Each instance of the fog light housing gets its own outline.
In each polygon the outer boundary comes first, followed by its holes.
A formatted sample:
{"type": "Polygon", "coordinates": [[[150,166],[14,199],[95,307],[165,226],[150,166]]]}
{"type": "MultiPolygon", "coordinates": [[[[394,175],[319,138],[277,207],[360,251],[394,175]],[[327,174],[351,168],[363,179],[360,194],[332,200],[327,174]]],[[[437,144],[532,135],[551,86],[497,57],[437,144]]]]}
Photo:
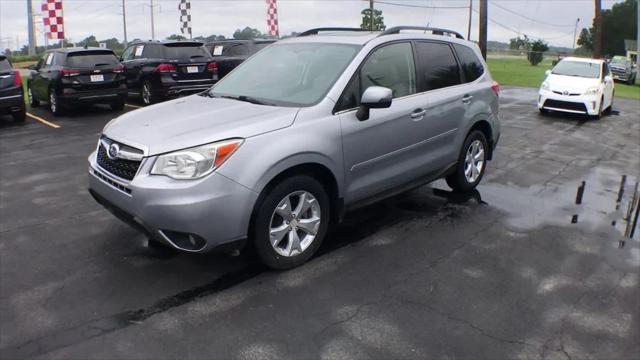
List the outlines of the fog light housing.
{"type": "Polygon", "coordinates": [[[195,234],[166,230],[160,230],[160,234],[175,247],[181,250],[191,252],[196,252],[201,251],[205,247],[207,242],[201,237],[195,234]]]}

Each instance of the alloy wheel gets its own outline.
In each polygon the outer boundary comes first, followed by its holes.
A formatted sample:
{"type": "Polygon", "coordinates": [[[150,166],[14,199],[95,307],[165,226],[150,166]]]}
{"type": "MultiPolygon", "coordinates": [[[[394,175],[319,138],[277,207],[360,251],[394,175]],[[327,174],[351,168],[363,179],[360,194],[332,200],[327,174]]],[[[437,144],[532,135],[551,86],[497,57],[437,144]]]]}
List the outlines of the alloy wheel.
{"type": "Polygon", "coordinates": [[[271,246],[276,253],[284,257],[292,257],[301,254],[312,244],[315,239],[321,224],[321,211],[319,202],[312,194],[306,191],[296,191],[284,197],[279,203],[272,214],[270,223],[269,236],[271,246]]]}
{"type": "Polygon", "coordinates": [[[483,144],[480,140],[474,140],[470,145],[468,149],[465,157],[465,161],[464,174],[466,179],[469,184],[474,183],[479,177],[482,173],[484,165],[485,159],[485,152],[483,144]]]}
{"type": "Polygon", "coordinates": [[[142,92],[142,97],[144,104],[149,105],[151,102],[151,91],[148,83],[144,83],[143,85],[142,92]]]}
{"type": "Polygon", "coordinates": [[[50,108],[51,112],[55,114],[57,111],[57,98],[55,94],[55,92],[51,92],[49,96],[49,100],[50,108]]]}

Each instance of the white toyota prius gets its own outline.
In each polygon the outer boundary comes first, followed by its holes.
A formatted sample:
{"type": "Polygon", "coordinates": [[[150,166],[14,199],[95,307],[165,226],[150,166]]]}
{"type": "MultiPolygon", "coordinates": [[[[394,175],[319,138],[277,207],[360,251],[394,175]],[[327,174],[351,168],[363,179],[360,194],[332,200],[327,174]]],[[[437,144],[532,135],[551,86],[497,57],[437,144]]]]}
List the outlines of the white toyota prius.
{"type": "Polygon", "coordinates": [[[590,115],[599,119],[603,113],[609,112],[612,108],[615,90],[614,83],[608,64],[604,60],[570,57],[562,59],[552,70],[547,70],[546,77],[541,85],[538,100],[538,107],[541,113],[545,114],[549,111],[555,111],[590,115]]]}

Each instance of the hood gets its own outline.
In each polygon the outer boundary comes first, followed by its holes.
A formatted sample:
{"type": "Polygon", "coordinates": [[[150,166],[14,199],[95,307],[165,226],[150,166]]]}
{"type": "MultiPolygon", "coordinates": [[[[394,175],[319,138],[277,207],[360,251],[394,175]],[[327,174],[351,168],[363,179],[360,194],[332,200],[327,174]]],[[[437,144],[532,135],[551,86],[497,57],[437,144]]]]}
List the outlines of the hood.
{"type": "Polygon", "coordinates": [[[146,148],[150,156],[231,138],[246,138],[287,127],[293,123],[299,108],[266,106],[231,99],[215,98],[193,95],[144,108],[127,113],[111,121],[105,128],[103,132],[107,137],[132,146],[146,148]]]}
{"type": "Polygon", "coordinates": [[[596,78],[596,79],[573,76],[569,76],[550,74],[545,80],[549,85],[551,91],[561,91],[559,92],[567,91],[571,93],[583,94],[586,90],[593,87],[597,87],[601,85],[601,80],[596,78]]]}

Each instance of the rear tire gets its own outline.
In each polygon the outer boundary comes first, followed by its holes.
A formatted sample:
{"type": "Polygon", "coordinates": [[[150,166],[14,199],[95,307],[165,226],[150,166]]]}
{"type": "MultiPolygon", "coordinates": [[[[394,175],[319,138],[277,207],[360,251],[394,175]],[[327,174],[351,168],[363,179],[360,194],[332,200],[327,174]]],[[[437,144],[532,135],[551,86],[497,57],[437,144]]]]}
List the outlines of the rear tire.
{"type": "Polygon", "coordinates": [[[319,248],[326,234],[331,219],[329,198],[322,184],[310,176],[298,175],[283,180],[268,192],[256,210],[251,236],[256,251],[261,261],[267,266],[273,269],[282,270],[294,268],[306,262],[319,248]]]}
{"type": "Polygon", "coordinates": [[[49,109],[54,116],[59,116],[63,114],[63,111],[61,106],[59,102],[59,99],[54,89],[50,89],[49,94],[49,109]]]}
{"type": "Polygon", "coordinates": [[[125,104],[125,100],[123,99],[121,99],[111,104],[110,106],[113,111],[119,112],[124,110],[125,104]]]}
{"type": "Polygon", "coordinates": [[[141,92],[142,101],[145,106],[151,105],[159,101],[158,97],[154,93],[154,89],[152,84],[147,80],[145,80],[142,85],[141,92]]]}
{"type": "Polygon", "coordinates": [[[12,113],[13,120],[16,122],[22,123],[25,122],[26,118],[26,110],[24,106],[17,112],[12,113]]]}
{"type": "Polygon", "coordinates": [[[469,134],[465,140],[456,165],[454,173],[446,177],[446,182],[454,191],[463,192],[468,192],[474,189],[480,182],[485,172],[487,159],[489,152],[488,142],[483,132],[475,130],[469,134]]]}

